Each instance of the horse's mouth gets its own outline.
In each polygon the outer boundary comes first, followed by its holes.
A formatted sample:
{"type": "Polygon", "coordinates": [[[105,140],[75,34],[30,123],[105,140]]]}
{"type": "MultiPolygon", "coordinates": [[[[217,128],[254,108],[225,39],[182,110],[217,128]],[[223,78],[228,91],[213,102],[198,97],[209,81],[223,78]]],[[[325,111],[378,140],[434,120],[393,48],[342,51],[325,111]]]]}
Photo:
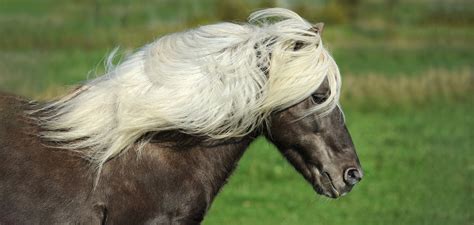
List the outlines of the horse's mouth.
{"type": "Polygon", "coordinates": [[[319,170],[317,166],[311,164],[307,166],[309,170],[312,178],[311,179],[312,184],[313,188],[317,193],[334,199],[344,195],[345,193],[342,194],[337,190],[329,173],[319,170]]]}

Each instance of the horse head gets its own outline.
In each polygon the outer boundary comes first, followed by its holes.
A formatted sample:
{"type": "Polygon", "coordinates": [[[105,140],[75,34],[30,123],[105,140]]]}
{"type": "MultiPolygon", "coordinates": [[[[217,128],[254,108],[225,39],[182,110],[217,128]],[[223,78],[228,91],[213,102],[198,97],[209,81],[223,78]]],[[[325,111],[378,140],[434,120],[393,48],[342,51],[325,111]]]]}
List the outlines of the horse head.
{"type": "MultiPolygon", "coordinates": [[[[345,119],[342,109],[338,103],[340,81],[338,67],[333,62],[335,72],[333,77],[327,76],[313,93],[307,98],[285,109],[273,113],[270,119],[269,128],[266,134],[267,138],[272,141],[287,159],[304,177],[313,187],[317,193],[333,198],[337,198],[346,194],[362,179],[363,173],[351,136],[345,124],[345,119]],[[322,109],[327,106],[324,113],[315,113],[314,107],[322,109]]],[[[320,37],[323,30],[323,23],[317,23],[309,31],[316,33],[320,37]]],[[[304,42],[296,41],[292,50],[298,51],[305,46],[304,42]]]]}
{"type": "Polygon", "coordinates": [[[324,82],[313,95],[291,107],[285,110],[275,113],[271,118],[271,129],[266,135],[268,139],[272,141],[286,158],[304,177],[313,187],[317,193],[333,198],[336,198],[344,195],[350,191],[354,185],[362,179],[363,174],[357,154],[349,132],[346,127],[343,113],[341,107],[336,107],[326,115],[322,116],[316,114],[312,114],[301,118],[301,114],[310,108],[314,105],[324,101],[328,94],[327,82],[324,82]]]}

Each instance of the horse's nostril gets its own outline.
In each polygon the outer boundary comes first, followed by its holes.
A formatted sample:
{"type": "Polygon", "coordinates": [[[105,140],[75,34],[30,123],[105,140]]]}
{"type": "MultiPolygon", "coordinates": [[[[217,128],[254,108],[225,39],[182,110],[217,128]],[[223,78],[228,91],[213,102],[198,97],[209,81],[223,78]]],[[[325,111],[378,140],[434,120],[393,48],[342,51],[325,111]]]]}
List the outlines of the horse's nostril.
{"type": "Polygon", "coordinates": [[[346,170],[344,174],[344,180],[347,184],[352,186],[359,182],[362,178],[362,174],[361,173],[358,169],[354,168],[350,168],[346,170]]]}

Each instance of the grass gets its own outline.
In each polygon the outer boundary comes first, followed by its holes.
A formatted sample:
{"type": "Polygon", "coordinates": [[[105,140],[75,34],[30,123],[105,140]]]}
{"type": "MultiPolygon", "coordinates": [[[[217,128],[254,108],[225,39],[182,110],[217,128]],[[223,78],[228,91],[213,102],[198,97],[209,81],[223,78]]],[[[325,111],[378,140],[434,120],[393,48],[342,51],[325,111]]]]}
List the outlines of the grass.
{"type": "Polygon", "coordinates": [[[424,224],[435,225],[454,224],[465,225],[473,223],[472,207],[474,182],[470,178],[474,176],[473,159],[471,152],[473,143],[472,134],[474,108],[465,104],[439,103],[416,110],[397,109],[387,112],[374,111],[369,113],[346,109],[347,122],[357,148],[358,153],[366,173],[364,180],[347,196],[335,201],[318,197],[312,189],[291,167],[279,154],[275,148],[262,139],[256,141],[244,156],[237,171],[214,203],[204,225],[219,224],[370,224],[424,224]]]}
{"type": "Polygon", "coordinates": [[[406,107],[418,107],[422,105],[435,103],[441,100],[446,101],[462,101],[466,102],[470,100],[474,91],[474,74],[470,67],[455,70],[449,70],[443,69],[425,71],[415,76],[411,76],[403,74],[395,76],[385,76],[378,74],[371,74],[358,76],[350,75],[343,77],[343,81],[342,102],[361,108],[365,107],[372,108],[376,107],[392,109],[394,105],[406,107]]]}
{"type": "Polygon", "coordinates": [[[416,76],[423,73],[428,70],[438,69],[453,70],[458,70],[463,67],[471,67],[471,63],[474,58],[473,48],[455,47],[442,47],[428,46],[405,48],[386,46],[374,46],[361,48],[357,47],[339,48],[334,48],[333,53],[334,57],[340,66],[341,71],[355,75],[380,74],[391,76],[397,76],[401,74],[412,76],[416,76]]]}
{"type": "Polygon", "coordinates": [[[41,96],[50,97],[63,91],[64,86],[76,84],[81,81],[86,80],[90,71],[101,70],[102,66],[98,63],[105,57],[104,51],[89,51],[85,53],[79,50],[58,51],[48,52],[33,50],[26,51],[20,50],[9,50],[0,52],[0,78],[0,90],[7,91],[28,96],[41,96]]]}

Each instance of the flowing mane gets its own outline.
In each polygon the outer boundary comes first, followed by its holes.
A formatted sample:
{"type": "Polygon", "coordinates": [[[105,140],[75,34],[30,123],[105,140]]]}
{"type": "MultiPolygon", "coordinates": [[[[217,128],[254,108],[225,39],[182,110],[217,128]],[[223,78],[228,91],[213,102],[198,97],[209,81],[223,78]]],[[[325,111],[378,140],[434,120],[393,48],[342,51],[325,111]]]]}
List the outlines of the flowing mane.
{"type": "Polygon", "coordinates": [[[100,168],[108,160],[131,148],[135,144],[143,146],[150,140],[143,138],[146,133],[173,130],[218,140],[244,136],[265,124],[271,113],[287,108],[307,98],[327,79],[330,87],[330,95],[326,101],[317,105],[302,116],[314,113],[324,115],[336,106],[339,98],[341,81],[337,65],[324,47],[319,33],[312,31],[313,25],[303,19],[292,11],[274,8],[258,11],[250,15],[246,24],[222,23],[203,26],[182,32],[166,35],[145,46],[117,65],[108,69],[104,75],[89,81],[80,88],[60,99],[43,106],[34,114],[43,130],[41,136],[46,139],[57,143],[62,148],[78,151],[100,168]],[[295,50],[296,43],[303,43],[301,49],[295,50]]]}

